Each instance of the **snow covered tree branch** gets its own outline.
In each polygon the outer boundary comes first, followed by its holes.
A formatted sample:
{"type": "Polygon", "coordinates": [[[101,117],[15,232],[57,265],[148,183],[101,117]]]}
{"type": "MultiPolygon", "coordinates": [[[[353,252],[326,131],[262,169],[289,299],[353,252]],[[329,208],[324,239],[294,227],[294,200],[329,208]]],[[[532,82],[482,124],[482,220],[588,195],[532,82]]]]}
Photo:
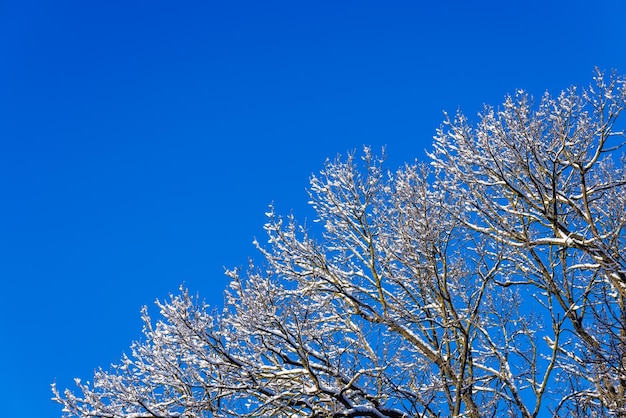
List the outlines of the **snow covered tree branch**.
{"type": "Polygon", "coordinates": [[[546,93],[536,106],[523,91],[506,99],[501,108],[486,107],[475,125],[460,113],[446,120],[436,137],[430,165],[412,163],[390,173],[367,147],[360,161],[355,154],[327,161],[321,173],[311,178],[310,203],[318,215],[312,228],[303,227],[293,216],[282,217],[269,208],[266,244],[256,243],[265,262],[227,273],[231,279],[222,313],[215,312],[183,290],[158,306],[161,318],[155,322],[144,309],[144,340],[133,344],[130,353],[108,371],[97,370],[92,383],[77,381],[78,394],[53,387],[54,397],[68,417],[312,417],[513,416],[534,417],[549,413],[555,415],[623,416],[626,412],[626,262],[625,257],[626,183],[619,116],[626,104],[624,78],[598,72],[590,89],[571,88],[555,98],[546,93]]]}

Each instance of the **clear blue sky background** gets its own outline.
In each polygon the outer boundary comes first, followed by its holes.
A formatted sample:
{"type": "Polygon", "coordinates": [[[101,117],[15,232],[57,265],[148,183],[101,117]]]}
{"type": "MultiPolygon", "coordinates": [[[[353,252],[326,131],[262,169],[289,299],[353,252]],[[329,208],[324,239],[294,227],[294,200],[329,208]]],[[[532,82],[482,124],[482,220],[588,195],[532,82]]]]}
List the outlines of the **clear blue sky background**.
{"type": "Polygon", "coordinates": [[[140,307],[176,291],[181,282],[219,307],[226,282],[222,268],[246,265],[248,257],[259,257],[250,241],[261,235],[267,205],[274,200],[279,212],[311,217],[305,190],[311,173],[320,170],[325,158],[370,144],[377,149],[387,144],[389,169],[423,156],[445,110],[453,112],[459,107],[472,116],[486,103],[499,104],[506,93],[522,87],[539,97],[546,89],[557,92],[568,85],[590,83],[594,66],[626,73],[626,4],[623,0],[482,2],[456,1],[421,2],[395,1],[135,1],[5,0],[0,2],[0,323],[0,398],[2,417],[60,417],[60,408],[50,401],[50,383],[56,379],[61,387],[71,386],[73,376],[91,379],[94,368],[115,362],[133,339],[141,337],[140,307]]]}

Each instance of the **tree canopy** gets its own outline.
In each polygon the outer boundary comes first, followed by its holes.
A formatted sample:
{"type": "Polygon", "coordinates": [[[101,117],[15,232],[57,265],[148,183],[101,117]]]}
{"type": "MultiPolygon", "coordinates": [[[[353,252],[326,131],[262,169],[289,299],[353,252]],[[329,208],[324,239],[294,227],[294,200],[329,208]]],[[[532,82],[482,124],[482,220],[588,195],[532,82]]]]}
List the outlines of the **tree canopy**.
{"type": "Polygon", "coordinates": [[[144,307],[144,338],[132,345],[130,352],[108,370],[99,369],[90,383],[76,379],[78,391],[52,389],[67,417],[288,417],[537,416],[548,413],[558,416],[626,416],[626,174],[622,149],[625,134],[618,118],[626,104],[625,78],[597,71],[589,88],[572,87],[555,96],[547,93],[537,101],[521,90],[506,98],[499,107],[486,106],[475,123],[461,113],[446,118],[436,135],[428,163],[408,163],[395,171],[386,170],[383,159],[369,149],[325,162],[323,170],[311,178],[309,196],[317,217],[310,227],[289,216],[278,216],[272,207],[267,214],[267,243],[256,242],[264,261],[227,272],[231,279],[222,312],[211,308],[183,288],[166,301],[156,301],[161,313],[155,322],[144,307]]]}

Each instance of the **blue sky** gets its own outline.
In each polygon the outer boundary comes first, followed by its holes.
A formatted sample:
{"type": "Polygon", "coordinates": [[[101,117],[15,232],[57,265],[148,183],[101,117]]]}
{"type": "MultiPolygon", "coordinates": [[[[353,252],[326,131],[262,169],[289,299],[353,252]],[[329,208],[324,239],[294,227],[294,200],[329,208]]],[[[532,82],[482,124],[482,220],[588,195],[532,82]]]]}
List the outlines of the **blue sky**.
{"type": "Polygon", "coordinates": [[[484,103],[499,104],[505,95],[521,87],[538,96],[546,90],[557,92],[571,84],[589,84],[594,66],[626,73],[626,3],[621,0],[496,2],[320,1],[313,2],[191,1],[68,1],[6,0],[0,3],[0,200],[1,366],[0,395],[3,416],[61,416],[60,407],[50,402],[50,383],[56,379],[60,387],[72,386],[72,377],[91,378],[94,368],[112,363],[141,335],[140,308],[177,290],[181,282],[219,308],[227,281],[222,271],[260,257],[250,242],[263,234],[264,212],[272,201],[281,213],[292,211],[299,218],[311,217],[305,190],[310,174],[321,169],[325,158],[370,144],[375,150],[387,145],[388,169],[424,156],[445,109],[475,115],[484,103]]]}

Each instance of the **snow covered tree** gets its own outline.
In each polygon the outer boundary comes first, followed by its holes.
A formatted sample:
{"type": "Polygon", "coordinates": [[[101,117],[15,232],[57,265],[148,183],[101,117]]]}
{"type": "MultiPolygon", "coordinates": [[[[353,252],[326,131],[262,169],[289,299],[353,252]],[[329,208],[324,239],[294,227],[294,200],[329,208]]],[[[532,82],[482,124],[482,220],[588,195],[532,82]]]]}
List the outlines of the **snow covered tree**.
{"type": "Polygon", "coordinates": [[[68,417],[286,417],[539,416],[547,413],[558,416],[626,416],[626,175],[618,117],[626,105],[625,78],[598,72],[588,89],[571,88],[554,98],[546,93],[536,105],[524,91],[506,99],[500,108],[486,107],[475,125],[460,113],[446,120],[437,133],[429,165],[412,163],[390,173],[383,168],[383,160],[365,149],[360,163],[354,154],[328,162],[320,174],[311,178],[310,202],[318,217],[311,228],[269,210],[266,244],[257,243],[265,262],[228,273],[231,279],[223,311],[217,313],[183,289],[166,302],[157,301],[161,318],[155,323],[144,309],[144,340],[132,344],[131,353],[108,370],[97,370],[92,383],[76,380],[79,392],[52,390],[68,417]]]}

